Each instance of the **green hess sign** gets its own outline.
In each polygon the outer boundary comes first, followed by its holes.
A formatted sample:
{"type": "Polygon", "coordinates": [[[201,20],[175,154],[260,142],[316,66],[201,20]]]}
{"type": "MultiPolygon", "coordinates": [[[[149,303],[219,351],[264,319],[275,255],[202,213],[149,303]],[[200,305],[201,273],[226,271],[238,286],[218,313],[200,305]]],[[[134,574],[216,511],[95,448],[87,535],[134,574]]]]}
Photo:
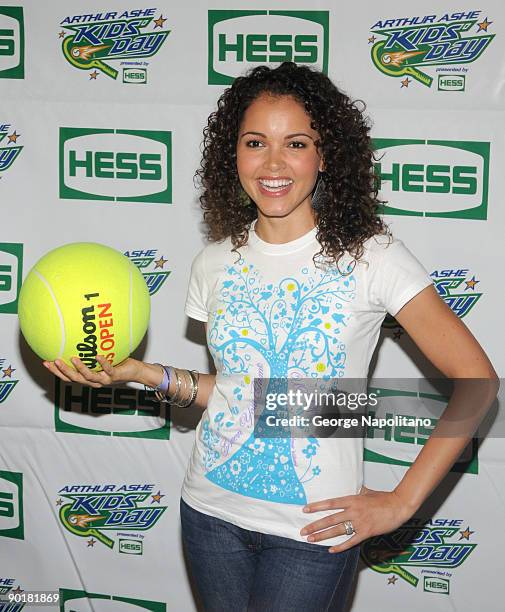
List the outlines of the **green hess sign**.
{"type": "Polygon", "coordinates": [[[375,164],[375,171],[382,197],[389,202],[379,210],[383,214],[408,215],[483,220],[487,218],[490,146],[489,142],[406,139],[388,139],[376,138],[373,143],[379,160],[375,164]]]}
{"type": "Polygon", "coordinates": [[[273,64],[291,61],[316,67],[326,73],[328,69],[328,47],[329,11],[319,11],[230,10],[209,10],[208,15],[208,84],[228,85],[232,83],[235,78],[244,73],[247,68],[262,64],[273,64]]]}
{"type": "Polygon", "coordinates": [[[17,79],[24,79],[24,30],[23,7],[0,6],[0,78],[17,79]]]}
{"type": "Polygon", "coordinates": [[[59,172],[60,197],[64,199],[72,199],[143,202],[148,203],[170,203],[172,196],[172,155],[171,132],[148,130],[127,130],[62,127],[60,131],[59,153],[60,157],[59,172]]]}

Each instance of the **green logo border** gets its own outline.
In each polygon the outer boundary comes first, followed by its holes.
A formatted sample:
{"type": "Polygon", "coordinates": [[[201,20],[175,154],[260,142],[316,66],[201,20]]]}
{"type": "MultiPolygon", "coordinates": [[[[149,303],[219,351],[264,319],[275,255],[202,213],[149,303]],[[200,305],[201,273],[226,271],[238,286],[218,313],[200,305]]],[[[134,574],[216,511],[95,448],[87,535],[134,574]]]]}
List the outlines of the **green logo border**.
{"type": "Polygon", "coordinates": [[[440,91],[446,91],[450,92],[457,91],[465,91],[466,83],[466,75],[460,74],[438,74],[437,83],[437,90],[440,91]],[[448,78],[446,77],[458,78],[463,80],[463,87],[460,89],[447,89],[440,87],[440,79],[443,78],[448,78]]]}
{"type": "Polygon", "coordinates": [[[208,10],[208,85],[229,85],[233,83],[235,78],[215,71],[213,67],[214,63],[213,33],[215,25],[220,22],[241,17],[260,15],[267,15],[288,16],[313,22],[320,24],[323,28],[324,33],[323,48],[322,72],[328,74],[329,40],[329,10],[295,10],[291,11],[285,10],[228,10],[208,10]]]}
{"type": "Polygon", "coordinates": [[[167,413],[165,417],[165,423],[156,429],[141,431],[109,431],[79,426],[64,421],[60,416],[61,406],[61,380],[55,377],[55,431],[59,433],[67,433],[116,437],[124,437],[148,439],[159,440],[169,440],[171,429],[170,408],[167,404],[167,413]]]}
{"type": "Polygon", "coordinates": [[[119,202],[131,202],[172,204],[172,131],[146,130],[88,128],[66,127],[60,127],[59,134],[59,195],[61,199],[72,199],[119,202]],[[92,194],[69,187],[65,184],[65,176],[64,169],[65,165],[64,152],[65,141],[75,138],[92,134],[104,134],[125,134],[156,141],[165,145],[167,150],[167,187],[164,191],[136,197],[125,197],[105,196],[92,194]]]}
{"type": "Polygon", "coordinates": [[[372,138],[374,152],[383,149],[412,144],[442,146],[467,151],[479,155],[483,160],[483,172],[482,201],[472,208],[457,211],[437,212],[413,211],[385,205],[378,206],[378,213],[381,214],[424,217],[469,219],[476,220],[487,220],[488,195],[489,187],[490,142],[474,141],[434,140],[414,139],[400,139],[372,138]]]}
{"type": "Polygon", "coordinates": [[[425,574],[423,582],[423,592],[427,592],[450,595],[450,579],[437,576],[426,576],[425,574]],[[437,580],[447,584],[447,591],[435,590],[426,587],[427,580],[437,580]]]}
{"type": "Polygon", "coordinates": [[[118,596],[113,596],[105,594],[91,592],[82,590],[61,588],[59,590],[60,612],[65,612],[65,602],[75,599],[89,598],[94,599],[110,600],[127,603],[131,605],[136,605],[140,609],[152,612],[166,612],[166,603],[158,602],[148,600],[118,596]]]}
{"type": "Polygon", "coordinates": [[[20,40],[19,39],[20,53],[20,60],[18,65],[4,70],[0,70],[0,78],[17,79],[24,79],[25,75],[24,67],[25,59],[25,45],[24,22],[23,7],[10,7],[6,6],[2,7],[0,5],[0,14],[11,17],[17,20],[19,24],[20,40]]]}
{"type": "MultiPolygon", "coordinates": [[[[449,398],[434,394],[391,389],[386,389],[373,387],[369,387],[367,391],[378,393],[381,398],[390,397],[413,397],[424,398],[446,402],[449,398]]],[[[470,443],[471,445],[471,457],[468,461],[455,462],[449,472],[458,473],[478,474],[478,452],[479,444],[477,438],[472,438],[470,443]]],[[[363,453],[363,461],[410,467],[413,462],[398,459],[377,452],[369,449],[364,446],[363,453]]],[[[365,445],[367,439],[365,437],[365,445]]]]}
{"type": "Polygon", "coordinates": [[[0,537],[8,537],[16,539],[24,540],[24,522],[23,499],[23,473],[0,470],[0,478],[8,481],[16,485],[18,490],[18,495],[19,519],[20,523],[19,526],[11,529],[0,529],[0,537]]]}
{"type": "Polygon", "coordinates": [[[122,83],[129,84],[147,84],[147,69],[145,68],[127,68],[123,67],[123,75],[122,73],[123,78],[122,83]],[[145,80],[143,81],[138,82],[132,81],[126,81],[125,78],[125,72],[129,71],[130,70],[135,70],[140,72],[140,71],[144,74],[145,80]]]}
{"type": "Polygon", "coordinates": [[[19,293],[22,285],[23,267],[23,243],[4,243],[0,242],[0,257],[2,252],[8,253],[15,256],[18,261],[18,277],[16,280],[16,284],[17,288],[16,297],[13,301],[6,304],[0,304],[0,313],[5,314],[17,314],[18,310],[19,293]]]}

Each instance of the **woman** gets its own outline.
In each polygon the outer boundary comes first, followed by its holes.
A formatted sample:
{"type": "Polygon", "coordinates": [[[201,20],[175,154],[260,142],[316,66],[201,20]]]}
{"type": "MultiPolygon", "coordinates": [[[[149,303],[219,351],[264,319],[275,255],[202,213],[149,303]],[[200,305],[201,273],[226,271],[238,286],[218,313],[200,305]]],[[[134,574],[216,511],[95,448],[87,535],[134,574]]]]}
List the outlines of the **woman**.
{"type": "Polygon", "coordinates": [[[182,490],[181,515],[184,545],[205,610],[343,610],[357,564],[360,541],[393,530],[410,518],[453,465],[469,439],[431,437],[394,491],[374,491],[362,486],[362,440],[358,438],[293,438],[288,427],[270,437],[262,416],[254,429],[254,380],[265,380],[266,392],[278,391],[281,379],[365,378],[386,312],[394,316],[436,368],[449,377],[497,379],[493,367],[472,334],[439,297],[425,269],[400,241],[391,237],[377,213],[378,203],[368,125],[360,110],[321,73],[286,62],[275,69],[259,67],[239,79],[221,96],[204,132],[203,162],[198,174],[203,188],[201,202],[211,241],[193,260],[185,313],[205,323],[208,344],[216,366],[217,376],[140,362],[131,358],[113,368],[101,357],[102,372],[92,372],[74,358],[75,370],[60,362],[44,364],[58,377],[95,387],[127,381],[142,382],[181,406],[192,403],[207,408],[197,429],[195,443],[182,490]]]}

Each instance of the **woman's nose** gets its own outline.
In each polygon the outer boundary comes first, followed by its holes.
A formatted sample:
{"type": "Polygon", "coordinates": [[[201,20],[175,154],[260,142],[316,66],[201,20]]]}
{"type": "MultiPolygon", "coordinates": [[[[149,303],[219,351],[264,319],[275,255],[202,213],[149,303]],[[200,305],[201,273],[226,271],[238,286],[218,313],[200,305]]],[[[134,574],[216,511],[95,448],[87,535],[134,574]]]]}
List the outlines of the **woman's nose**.
{"type": "Polygon", "coordinates": [[[267,151],[267,155],[264,164],[265,168],[273,171],[277,171],[285,166],[285,162],[282,153],[282,151],[274,147],[272,147],[267,151]]]}

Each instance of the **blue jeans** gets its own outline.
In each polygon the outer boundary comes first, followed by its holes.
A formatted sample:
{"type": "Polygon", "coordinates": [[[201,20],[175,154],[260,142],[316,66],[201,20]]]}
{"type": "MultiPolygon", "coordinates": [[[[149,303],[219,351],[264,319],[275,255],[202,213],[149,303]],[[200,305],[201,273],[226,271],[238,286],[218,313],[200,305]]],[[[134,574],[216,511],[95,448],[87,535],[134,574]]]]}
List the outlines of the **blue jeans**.
{"type": "Polygon", "coordinates": [[[340,612],[344,610],[347,597],[353,582],[359,555],[359,545],[340,553],[328,553],[328,547],[247,530],[220,519],[202,513],[189,506],[181,499],[180,509],[183,541],[186,554],[195,583],[206,612],[321,612],[325,611],[340,612]]]}

